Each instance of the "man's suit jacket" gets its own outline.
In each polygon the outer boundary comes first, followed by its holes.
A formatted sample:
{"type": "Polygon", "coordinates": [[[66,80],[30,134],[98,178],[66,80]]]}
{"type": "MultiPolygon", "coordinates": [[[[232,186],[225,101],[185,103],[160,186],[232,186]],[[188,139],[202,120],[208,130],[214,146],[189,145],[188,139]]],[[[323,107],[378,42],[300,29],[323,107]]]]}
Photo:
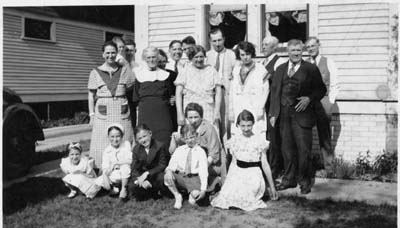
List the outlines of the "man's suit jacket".
{"type": "Polygon", "coordinates": [[[145,149],[142,145],[138,144],[134,147],[132,155],[131,176],[131,181],[134,181],[141,175],[148,170],[149,174],[148,179],[152,179],[154,177],[159,173],[164,171],[168,164],[169,156],[168,150],[164,144],[153,139],[152,139],[148,156],[145,149]]]}
{"type": "MultiPolygon", "coordinates": [[[[306,96],[310,98],[310,103],[304,111],[300,112],[296,112],[295,117],[298,124],[303,127],[310,128],[315,125],[315,115],[312,107],[315,102],[319,102],[322,97],[326,94],[326,87],[322,80],[321,74],[318,68],[314,65],[308,62],[302,60],[299,68],[296,73],[299,80],[299,84],[300,88],[299,93],[299,97],[306,96]]],[[[269,119],[274,116],[276,119],[276,124],[279,118],[281,103],[282,85],[284,76],[287,75],[289,62],[288,62],[279,66],[276,71],[272,82],[271,91],[271,104],[270,108],[269,119]]]]}

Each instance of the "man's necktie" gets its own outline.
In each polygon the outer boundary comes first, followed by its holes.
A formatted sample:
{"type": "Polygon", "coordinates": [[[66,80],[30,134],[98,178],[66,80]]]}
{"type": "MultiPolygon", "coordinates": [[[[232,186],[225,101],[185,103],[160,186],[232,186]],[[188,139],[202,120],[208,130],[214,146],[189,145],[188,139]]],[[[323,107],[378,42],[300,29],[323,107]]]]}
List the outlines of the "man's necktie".
{"type": "Polygon", "coordinates": [[[220,66],[220,53],[218,52],[216,60],[215,68],[218,73],[220,66]]]}
{"type": "Polygon", "coordinates": [[[191,148],[188,152],[186,163],[185,167],[185,171],[184,171],[186,175],[190,174],[191,172],[191,166],[192,154],[192,150],[191,148]]]}
{"type": "Polygon", "coordinates": [[[291,77],[295,74],[295,66],[297,65],[293,64],[292,63],[292,67],[290,68],[288,76],[291,77]]]}

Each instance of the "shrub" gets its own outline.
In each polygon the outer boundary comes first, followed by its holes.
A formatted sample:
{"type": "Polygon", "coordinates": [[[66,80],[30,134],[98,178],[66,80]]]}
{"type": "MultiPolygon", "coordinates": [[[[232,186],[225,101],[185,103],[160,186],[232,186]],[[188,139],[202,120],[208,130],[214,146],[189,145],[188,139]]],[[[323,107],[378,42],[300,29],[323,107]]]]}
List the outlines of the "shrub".
{"type": "Polygon", "coordinates": [[[89,123],[89,116],[87,112],[78,112],[76,113],[75,113],[73,118],[64,118],[56,120],[48,120],[50,121],[41,120],[42,127],[45,128],[57,127],[73,125],[89,123]]]}
{"type": "Polygon", "coordinates": [[[361,176],[372,172],[372,165],[370,153],[369,151],[366,151],[365,155],[362,153],[360,151],[356,160],[356,174],[357,176],[361,176]]]}
{"type": "Polygon", "coordinates": [[[396,173],[397,171],[397,166],[398,162],[397,157],[397,151],[391,152],[392,153],[384,151],[383,152],[382,154],[377,156],[373,164],[372,168],[374,172],[375,173],[379,175],[386,175],[390,173],[396,173]]]}
{"type": "Polygon", "coordinates": [[[333,172],[335,177],[341,179],[352,179],[354,175],[356,170],[356,166],[353,164],[349,162],[344,160],[342,156],[339,157],[334,159],[333,164],[333,172]]]}

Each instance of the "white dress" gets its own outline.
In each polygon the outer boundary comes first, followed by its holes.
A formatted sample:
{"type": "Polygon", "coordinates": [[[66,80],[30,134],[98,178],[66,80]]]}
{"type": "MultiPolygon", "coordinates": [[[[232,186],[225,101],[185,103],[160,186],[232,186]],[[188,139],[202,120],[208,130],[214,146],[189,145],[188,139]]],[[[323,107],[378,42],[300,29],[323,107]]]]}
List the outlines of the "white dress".
{"type": "Polygon", "coordinates": [[[227,146],[232,154],[233,158],[225,181],[217,197],[210,202],[213,207],[218,207],[224,209],[229,209],[229,207],[234,207],[249,211],[267,207],[267,206],[261,199],[263,196],[266,188],[261,167],[239,168],[236,163],[236,160],[247,162],[261,162],[261,155],[262,151],[268,148],[269,142],[264,139],[261,135],[254,135],[250,137],[246,137],[241,134],[233,136],[227,143],[227,146]]]}
{"type": "MultiPolygon", "coordinates": [[[[269,90],[269,85],[266,79],[267,72],[263,65],[259,63],[256,63],[254,69],[251,70],[243,84],[240,78],[240,71],[241,65],[236,65],[233,70],[233,77],[232,81],[230,85],[230,97],[229,105],[231,118],[236,122],[238,115],[245,109],[251,112],[256,120],[253,128],[253,132],[257,134],[261,133],[266,131],[266,117],[264,107],[268,96],[269,90]],[[262,120],[257,120],[258,116],[262,116],[262,120]]],[[[237,128],[235,122],[231,127],[232,134],[241,134],[241,131],[237,128]]]]}
{"type": "Polygon", "coordinates": [[[93,169],[93,160],[89,160],[86,156],[82,156],[79,163],[76,165],[72,164],[69,157],[63,158],[60,165],[61,169],[67,174],[62,180],[66,183],[73,186],[77,188],[86,195],[91,194],[94,189],[95,179],[96,175],[93,169]]]}

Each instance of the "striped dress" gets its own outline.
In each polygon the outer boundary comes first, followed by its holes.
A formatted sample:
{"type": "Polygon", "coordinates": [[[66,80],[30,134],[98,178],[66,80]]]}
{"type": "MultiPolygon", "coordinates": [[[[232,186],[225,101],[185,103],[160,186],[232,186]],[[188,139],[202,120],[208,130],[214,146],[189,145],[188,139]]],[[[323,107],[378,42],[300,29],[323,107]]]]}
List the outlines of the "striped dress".
{"type": "Polygon", "coordinates": [[[91,71],[88,84],[88,89],[92,91],[96,91],[96,96],[94,112],[95,113],[94,117],[89,156],[90,155],[95,161],[95,167],[100,168],[101,170],[102,158],[102,154],[109,143],[107,132],[107,127],[114,123],[119,123],[125,128],[125,134],[122,140],[132,142],[133,140],[133,131],[130,116],[130,111],[126,94],[126,89],[132,87],[135,79],[133,72],[129,69],[125,67],[121,67],[115,72],[113,73],[102,71],[100,67],[91,71]]]}

